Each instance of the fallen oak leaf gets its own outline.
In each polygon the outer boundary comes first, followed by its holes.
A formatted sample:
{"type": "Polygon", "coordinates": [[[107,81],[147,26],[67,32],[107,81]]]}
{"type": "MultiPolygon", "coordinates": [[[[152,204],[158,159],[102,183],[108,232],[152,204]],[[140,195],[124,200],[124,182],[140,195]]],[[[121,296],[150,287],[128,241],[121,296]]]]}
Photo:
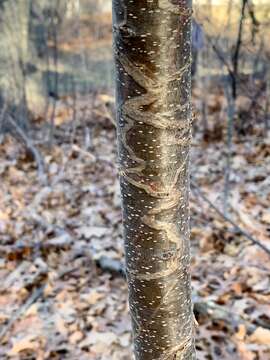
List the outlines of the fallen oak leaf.
{"type": "Polygon", "coordinates": [[[9,356],[13,356],[17,355],[21,352],[25,350],[32,350],[37,349],[38,345],[39,347],[39,343],[37,340],[37,335],[29,335],[25,337],[14,342],[14,344],[12,348],[8,353],[9,356]]]}
{"type": "Polygon", "coordinates": [[[238,341],[239,340],[243,341],[245,338],[247,331],[246,326],[243,324],[239,324],[237,334],[236,332],[235,337],[238,341]]]}
{"type": "Polygon", "coordinates": [[[261,344],[262,345],[266,345],[270,346],[270,330],[262,327],[258,327],[252,334],[249,338],[249,340],[253,343],[261,344]]]}
{"type": "Polygon", "coordinates": [[[262,219],[263,222],[267,224],[270,224],[270,212],[264,212],[261,219],[262,219]]]}
{"type": "Polygon", "coordinates": [[[97,303],[97,302],[105,297],[105,294],[99,292],[95,290],[92,290],[91,292],[87,294],[83,294],[81,297],[81,299],[86,301],[88,304],[93,305],[97,303]]]}
{"type": "Polygon", "coordinates": [[[84,336],[84,334],[80,331],[76,331],[74,332],[70,335],[69,339],[71,343],[71,344],[75,344],[82,340],[84,336]]]}
{"type": "Polygon", "coordinates": [[[79,235],[84,237],[86,239],[90,239],[93,237],[101,238],[103,236],[108,232],[108,229],[104,227],[88,226],[84,226],[79,229],[78,230],[79,235]]]}
{"type": "Polygon", "coordinates": [[[118,339],[116,335],[112,332],[101,332],[91,331],[89,335],[80,343],[80,347],[90,346],[94,345],[101,344],[104,346],[110,346],[114,343],[116,343],[118,339]]]}

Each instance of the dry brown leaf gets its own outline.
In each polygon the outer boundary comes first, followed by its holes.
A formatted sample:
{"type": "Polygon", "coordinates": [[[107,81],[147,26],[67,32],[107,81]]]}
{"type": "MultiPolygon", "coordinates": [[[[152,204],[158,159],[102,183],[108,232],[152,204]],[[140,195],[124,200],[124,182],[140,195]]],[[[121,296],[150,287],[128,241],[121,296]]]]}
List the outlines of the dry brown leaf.
{"type": "Polygon", "coordinates": [[[130,345],[131,339],[131,335],[130,333],[126,333],[122,335],[119,338],[120,345],[123,347],[128,347],[130,345]]]}
{"type": "Polygon", "coordinates": [[[93,226],[87,227],[89,226],[82,226],[78,231],[80,235],[86,237],[84,238],[89,239],[92,237],[97,237],[99,238],[103,236],[107,233],[108,229],[103,227],[97,227],[93,226]]]}
{"type": "Polygon", "coordinates": [[[115,98],[110,95],[106,94],[99,94],[98,99],[99,99],[103,102],[108,103],[106,102],[111,103],[115,103],[115,98]]]}
{"type": "Polygon", "coordinates": [[[256,354],[248,349],[245,343],[241,341],[237,343],[237,347],[241,357],[241,359],[246,360],[255,360],[256,356],[256,354]]]}
{"type": "Polygon", "coordinates": [[[66,323],[63,318],[58,315],[56,316],[56,320],[54,321],[56,328],[60,334],[64,336],[64,337],[68,335],[68,328],[66,324],[66,323]]]}
{"type": "Polygon", "coordinates": [[[246,335],[246,326],[244,324],[240,324],[238,328],[238,332],[235,335],[235,337],[239,340],[244,340],[244,339],[246,335]]]}
{"type": "Polygon", "coordinates": [[[59,247],[63,246],[70,245],[72,241],[71,236],[67,233],[65,233],[61,235],[54,238],[48,240],[47,243],[48,244],[54,246],[59,246],[59,247]]]}
{"type": "Polygon", "coordinates": [[[33,316],[38,314],[38,305],[35,303],[31,305],[25,313],[25,316],[33,316]]]}
{"type": "Polygon", "coordinates": [[[103,346],[109,346],[117,342],[117,335],[112,332],[102,332],[91,331],[90,333],[80,344],[81,347],[95,345],[99,344],[103,346]]]}
{"type": "Polygon", "coordinates": [[[103,294],[95,290],[91,290],[89,294],[84,294],[81,296],[82,300],[85,300],[88,304],[93,305],[97,303],[97,302],[103,298],[104,298],[105,294],[103,294]]]}
{"type": "Polygon", "coordinates": [[[262,216],[262,221],[267,224],[270,224],[270,212],[264,212],[262,216]]]}
{"type": "Polygon", "coordinates": [[[260,327],[259,326],[249,338],[250,341],[254,343],[257,343],[263,345],[269,345],[270,347],[270,330],[265,328],[260,327]]]}
{"type": "Polygon", "coordinates": [[[74,334],[73,332],[69,338],[70,342],[73,344],[75,344],[82,340],[84,336],[82,332],[80,331],[75,331],[74,334]]]}
{"type": "Polygon", "coordinates": [[[16,355],[22,351],[26,350],[30,350],[35,349],[38,347],[38,342],[36,341],[37,337],[36,335],[31,335],[27,336],[14,342],[12,349],[10,350],[8,354],[9,356],[13,356],[16,355]]]}

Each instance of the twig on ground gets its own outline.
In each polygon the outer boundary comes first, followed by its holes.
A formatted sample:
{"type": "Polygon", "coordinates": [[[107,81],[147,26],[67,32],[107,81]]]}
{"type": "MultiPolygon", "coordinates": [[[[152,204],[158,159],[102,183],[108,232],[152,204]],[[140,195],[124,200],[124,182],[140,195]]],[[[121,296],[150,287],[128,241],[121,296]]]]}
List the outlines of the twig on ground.
{"type": "Polygon", "coordinates": [[[234,331],[240,326],[238,325],[244,324],[249,332],[253,332],[258,325],[264,328],[269,328],[269,324],[259,318],[254,320],[254,322],[250,319],[247,314],[239,314],[235,312],[232,312],[232,310],[226,306],[224,306],[217,304],[212,300],[199,296],[195,291],[192,296],[195,315],[198,315],[203,317],[212,318],[210,320],[223,321],[234,331]]]}
{"type": "Polygon", "coordinates": [[[199,196],[212,208],[227,222],[231,224],[236,231],[247,238],[248,239],[255,245],[256,245],[266,252],[269,256],[270,254],[270,249],[240,227],[227,216],[218,209],[216,205],[215,205],[206,197],[197,184],[193,181],[191,181],[191,187],[193,187],[199,196]]]}
{"type": "Polygon", "coordinates": [[[125,268],[124,264],[120,261],[115,259],[112,259],[108,257],[103,256],[97,260],[96,261],[97,266],[102,270],[106,272],[109,272],[122,277],[125,278],[126,276],[125,268]]]}
{"type": "MultiPolygon", "coordinates": [[[[192,298],[194,313],[198,316],[206,317],[211,319],[215,321],[224,321],[231,330],[234,331],[238,329],[239,325],[244,324],[249,332],[253,332],[258,325],[264,328],[270,328],[268,323],[259,318],[253,321],[245,314],[239,314],[236,312],[234,312],[226,306],[219,305],[213,300],[209,298],[200,296],[196,291],[192,291],[192,298]]],[[[126,279],[126,274],[124,264],[122,261],[116,259],[112,259],[104,256],[96,261],[97,266],[101,268],[104,271],[123,278],[126,279]]]]}
{"type": "MultiPolygon", "coordinates": [[[[249,319],[247,315],[241,315],[237,313],[231,311],[228,307],[219,305],[212,300],[206,297],[201,297],[195,290],[192,295],[194,310],[195,314],[202,316],[211,318],[212,320],[223,321],[230,327],[232,328],[232,331],[237,329],[240,324],[245,324],[248,330],[252,332],[256,329],[256,325],[268,328],[268,324],[258,318],[254,323],[249,319]]],[[[97,260],[96,259],[96,263],[103,271],[107,272],[126,278],[125,268],[123,262],[118,260],[109,258],[104,256],[97,260]]]]}
{"type": "Polygon", "coordinates": [[[46,182],[46,176],[44,166],[44,162],[42,157],[37,149],[34,145],[31,140],[23,130],[10,115],[6,118],[13,127],[16,132],[21,138],[25,144],[28,149],[33,155],[37,164],[38,170],[38,176],[41,182],[46,182]]]}
{"type": "MultiPolygon", "coordinates": [[[[27,299],[17,310],[14,315],[9,319],[8,323],[4,326],[0,332],[0,341],[4,338],[9,331],[17,320],[22,317],[32,304],[34,304],[39,298],[43,297],[44,293],[44,290],[47,284],[47,282],[45,282],[39,286],[31,293],[27,299]]],[[[68,268],[58,274],[57,278],[58,280],[63,278],[64,276],[69,274],[77,270],[77,266],[76,268],[72,267],[74,268],[68,268]]]]}
{"type": "Polygon", "coordinates": [[[25,313],[32,304],[36,302],[38,298],[42,295],[45,285],[44,283],[43,285],[42,285],[34,290],[34,292],[30,295],[26,301],[22,306],[18,308],[14,315],[9,320],[6,326],[2,328],[2,330],[0,332],[0,340],[4,339],[3,338],[12,327],[15,322],[25,313]]]}

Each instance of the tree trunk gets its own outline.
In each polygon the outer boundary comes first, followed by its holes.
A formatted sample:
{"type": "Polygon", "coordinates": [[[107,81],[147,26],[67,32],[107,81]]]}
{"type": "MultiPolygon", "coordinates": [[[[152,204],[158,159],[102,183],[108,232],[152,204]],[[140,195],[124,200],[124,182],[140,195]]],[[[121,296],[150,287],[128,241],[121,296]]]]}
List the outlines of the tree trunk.
{"type": "Polygon", "coordinates": [[[113,0],[113,24],[116,71],[116,92],[118,143],[126,260],[126,266],[129,288],[129,300],[133,326],[135,355],[137,360],[185,360],[195,359],[194,342],[193,338],[194,326],[190,286],[189,204],[189,150],[191,135],[191,81],[190,77],[191,59],[191,0],[113,0]]]}

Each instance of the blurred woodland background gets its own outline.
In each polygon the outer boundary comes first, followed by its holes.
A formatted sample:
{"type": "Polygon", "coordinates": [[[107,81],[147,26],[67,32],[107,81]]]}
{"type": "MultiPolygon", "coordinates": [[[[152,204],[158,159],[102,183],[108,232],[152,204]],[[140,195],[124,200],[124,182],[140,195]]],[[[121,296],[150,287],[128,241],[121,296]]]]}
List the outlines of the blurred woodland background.
{"type": "MultiPolygon", "coordinates": [[[[120,201],[117,174],[111,19],[111,0],[0,0],[0,254],[0,359],[128,360],[132,358],[130,324],[127,302],[127,287],[123,273],[123,254],[120,201]]],[[[193,85],[194,131],[192,155],[191,212],[192,277],[195,315],[199,325],[197,332],[197,360],[270,360],[270,136],[270,5],[268,0],[207,0],[194,2],[193,47],[193,85]]]]}

